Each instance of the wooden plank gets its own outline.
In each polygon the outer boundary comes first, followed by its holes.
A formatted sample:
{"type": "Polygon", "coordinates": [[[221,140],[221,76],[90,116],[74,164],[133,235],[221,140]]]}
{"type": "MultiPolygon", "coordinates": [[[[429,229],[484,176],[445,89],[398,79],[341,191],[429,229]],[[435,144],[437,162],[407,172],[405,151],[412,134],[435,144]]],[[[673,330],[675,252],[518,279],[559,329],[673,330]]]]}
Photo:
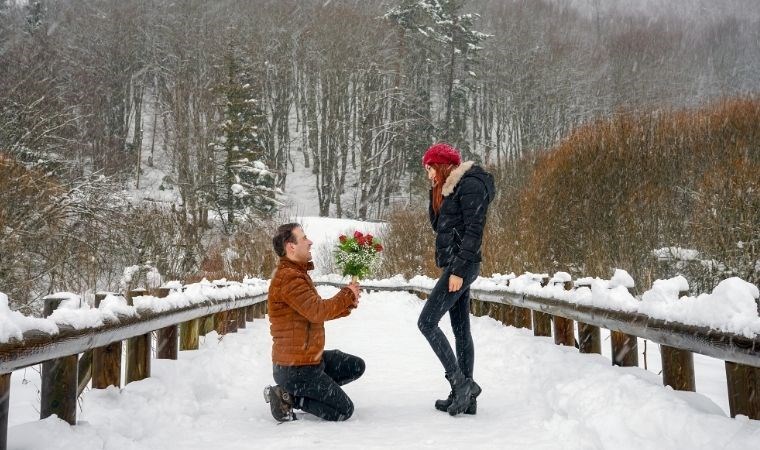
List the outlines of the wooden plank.
{"type": "MultiPolygon", "coordinates": [[[[208,333],[214,330],[214,315],[209,315],[203,317],[198,320],[200,320],[199,335],[204,336],[208,333]]],[[[250,309],[254,306],[249,306],[250,309]]]]}
{"type": "Polygon", "coordinates": [[[78,384],[77,375],[78,355],[74,354],[42,363],[41,369],[40,408],[40,419],[44,419],[54,414],[60,419],[65,421],[72,425],[76,425],[77,390],[78,384]]]}
{"type": "MultiPolygon", "coordinates": [[[[696,391],[693,357],[692,353],[688,351],[674,348],[663,344],[660,349],[662,368],[663,385],[671,386],[674,390],[692,391],[696,391]]],[[[678,295],[679,299],[689,294],[688,291],[681,291],[678,295]]]]}
{"type": "MultiPolygon", "coordinates": [[[[117,341],[104,346],[96,348],[92,350],[92,389],[103,389],[112,385],[118,388],[121,387],[121,367],[122,341],[117,341]]],[[[95,307],[99,308],[101,303],[107,295],[99,293],[95,295],[95,307]]]]}
{"type": "MultiPolygon", "coordinates": [[[[167,327],[163,327],[157,331],[156,354],[156,359],[164,359],[177,360],[178,356],[178,325],[174,324],[167,327]]],[[[162,287],[154,290],[153,295],[158,298],[165,298],[170,294],[170,289],[162,287]]]]}
{"type": "Polygon", "coordinates": [[[533,311],[533,328],[534,336],[539,336],[552,337],[552,315],[544,313],[540,311],[533,311]]]}
{"type": "Polygon", "coordinates": [[[663,384],[671,387],[676,390],[689,391],[696,391],[693,358],[693,353],[688,351],[673,348],[673,347],[662,345],[660,349],[662,365],[663,384]]]}
{"type": "MultiPolygon", "coordinates": [[[[141,380],[150,377],[151,365],[151,332],[145,334],[133,337],[127,340],[127,349],[126,364],[125,383],[141,380]]],[[[129,292],[127,295],[128,304],[132,305],[132,298],[143,295],[147,292],[142,289],[138,289],[129,292]]]]}
{"type": "Polygon", "coordinates": [[[737,364],[730,362],[725,362],[726,369],[729,403],[731,417],[735,417],[740,414],[756,420],[760,419],[760,368],[737,364]]]}
{"type": "MultiPolygon", "coordinates": [[[[44,419],[54,414],[71,425],[76,425],[76,414],[78,379],[77,375],[78,367],[78,353],[43,362],[41,369],[40,402],[40,419],[44,419]]],[[[48,318],[64,299],[60,298],[45,298],[44,303],[43,316],[48,318]]]]}
{"type": "Polygon", "coordinates": [[[611,331],[611,356],[613,365],[627,367],[638,367],[638,352],[637,337],[634,335],[624,333],[617,331],[611,331]]]}
{"type": "Polygon", "coordinates": [[[553,318],[554,340],[555,344],[560,345],[571,346],[571,347],[575,346],[574,321],[563,317],[556,316],[553,318]]]}
{"type": "Polygon", "coordinates": [[[199,347],[199,337],[200,319],[195,319],[181,324],[180,343],[180,350],[197,350],[199,347]]]}
{"type": "Polygon", "coordinates": [[[596,326],[588,324],[582,322],[578,322],[579,348],[580,353],[594,353],[601,354],[601,345],[600,328],[596,326]]]}
{"type": "Polygon", "coordinates": [[[532,329],[532,313],[530,309],[521,307],[514,307],[515,317],[515,326],[520,328],[532,329]]]}
{"type": "Polygon", "coordinates": [[[92,389],[103,389],[109,386],[121,387],[121,369],[122,341],[116,341],[105,346],[93,349],[93,366],[92,389]]]}

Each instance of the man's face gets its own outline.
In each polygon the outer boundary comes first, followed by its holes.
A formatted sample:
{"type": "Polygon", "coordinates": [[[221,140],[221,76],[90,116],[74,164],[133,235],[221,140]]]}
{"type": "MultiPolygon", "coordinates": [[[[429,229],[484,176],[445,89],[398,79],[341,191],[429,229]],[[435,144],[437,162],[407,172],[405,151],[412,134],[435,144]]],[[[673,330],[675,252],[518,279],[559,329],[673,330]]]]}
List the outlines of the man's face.
{"type": "Polygon", "coordinates": [[[288,242],[286,247],[288,258],[294,261],[304,263],[308,262],[312,260],[310,249],[313,243],[313,242],[308,239],[304,233],[303,229],[300,227],[295,227],[292,232],[293,236],[295,239],[295,243],[288,242]]]}

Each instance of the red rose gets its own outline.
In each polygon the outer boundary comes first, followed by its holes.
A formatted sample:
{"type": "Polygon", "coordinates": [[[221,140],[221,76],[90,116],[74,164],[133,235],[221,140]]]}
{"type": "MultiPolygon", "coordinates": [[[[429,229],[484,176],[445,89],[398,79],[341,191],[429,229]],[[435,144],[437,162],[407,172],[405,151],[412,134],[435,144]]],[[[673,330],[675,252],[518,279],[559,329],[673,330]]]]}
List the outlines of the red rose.
{"type": "Polygon", "coordinates": [[[340,235],[339,238],[340,243],[345,243],[347,239],[348,238],[344,235],[340,235]]]}
{"type": "Polygon", "coordinates": [[[363,234],[359,231],[355,231],[354,234],[354,238],[358,239],[363,237],[363,234]]]}
{"type": "Polygon", "coordinates": [[[376,252],[381,252],[383,249],[382,245],[380,244],[375,244],[374,248],[376,252]]]}
{"type": "Polygon", "coordinates": [[[364,246],[366,241],[364,236],[360,236],[356,238],[356,240],[359,246],[364,246]]]}
{"type": "Polygon", "coordinates": [[[366,237],[367,242],[371,243],[373,240],[373,236],[370,234],[368,234],[364,237],[366,237]]]}

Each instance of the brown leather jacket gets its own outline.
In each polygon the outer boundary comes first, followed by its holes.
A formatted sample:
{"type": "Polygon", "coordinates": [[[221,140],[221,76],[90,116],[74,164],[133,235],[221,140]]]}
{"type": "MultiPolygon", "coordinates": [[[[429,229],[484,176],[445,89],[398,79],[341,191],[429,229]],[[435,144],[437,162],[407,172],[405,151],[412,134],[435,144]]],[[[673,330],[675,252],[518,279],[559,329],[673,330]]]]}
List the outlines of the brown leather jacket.
{"type": "Polygon", "coordinates": [[[285,257],[281,257],[268,291],[268,309],[270,324],[270,332],[273,338],[272,359],[274,364],[285,366],[313,365],[321,362],[325,341],[324,322],[330,320],[348,315],[354,307],[354,294],[347,288],[341,289],[334,297],[323,300],[317,292],[307,270],[313,270],[313,263],[303,264],[292,261],[285,257]]]}

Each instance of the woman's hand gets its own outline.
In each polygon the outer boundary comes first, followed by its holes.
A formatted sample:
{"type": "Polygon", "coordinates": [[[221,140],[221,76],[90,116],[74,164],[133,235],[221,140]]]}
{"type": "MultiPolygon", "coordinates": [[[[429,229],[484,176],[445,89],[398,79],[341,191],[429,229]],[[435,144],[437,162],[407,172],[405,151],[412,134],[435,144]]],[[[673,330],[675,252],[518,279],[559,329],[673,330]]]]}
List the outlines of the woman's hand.
{"type": "Polygon", "coordinates": [[[463,279],[457,275],[451,274],[449,278],[449,292],[455,292],[459,290],[462,286],[463,283],[463,279]]]}

